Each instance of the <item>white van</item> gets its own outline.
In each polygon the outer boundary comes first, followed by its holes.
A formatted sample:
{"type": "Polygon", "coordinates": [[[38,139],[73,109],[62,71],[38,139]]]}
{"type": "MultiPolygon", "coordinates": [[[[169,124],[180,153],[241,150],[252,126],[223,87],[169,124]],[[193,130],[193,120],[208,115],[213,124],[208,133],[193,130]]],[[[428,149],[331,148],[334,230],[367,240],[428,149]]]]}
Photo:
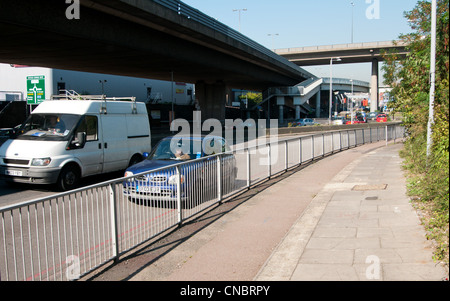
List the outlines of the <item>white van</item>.
{"type": "Polygon", "coordinates": [[[122,170],[142,160],[144,152],[151,152],[151,138],[149,120],[145,104],[133,101],[85,100],[50,100],[42,103],[35,109],[19,130],[18,136],[5,142],[0,148],[0,176],[8,181],[27,183],[48,184],[57,183],[61,190],[70,190],[76,187],[81,177],[122,170]]]}

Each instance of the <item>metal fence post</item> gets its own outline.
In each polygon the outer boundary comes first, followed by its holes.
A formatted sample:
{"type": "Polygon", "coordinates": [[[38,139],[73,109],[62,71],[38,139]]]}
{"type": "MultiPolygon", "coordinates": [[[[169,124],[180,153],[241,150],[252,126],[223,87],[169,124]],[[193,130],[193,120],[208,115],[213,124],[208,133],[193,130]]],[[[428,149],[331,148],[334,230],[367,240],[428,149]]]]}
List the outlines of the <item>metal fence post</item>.
{"type": "Polygon", "coordinates": [[[176,194],[177,198],[177,209],[178,223],[181,224],[183,220],[182,213],[181,194],[181,168],[178,164],[178,166],[176,166],[177,186],[176,194]]]}
{"type": "Polygon", "coordinates": [[[365,144],[365,131],[363,127],[362,132],[362,136],[363,144],[365,144]]]}
{"type": "Polygon", "coordinates": [[[334,134],[332,131],[331,136],[331,154],[333,154],[335,149],[334,148],[334,134]]]}
{"type": "Polygon", "coordinates": [[[388,145],[388,127],[386,124],[385,130],[385,134],[386,146],[388,145]]]}
{"type": "Polygon", "coordinates": [[[114,186],[114,184],[110,184],[108,185],[109,189],[110,210],[111,226],[111,236],[113,252],[113,258],[116,263],[119,259],[119,253],[118,232],[117,207],[116,196],[114,186]]]}
{"type": "Polygon", "coordinates": [[[289,165],[288,160],[288,142],[289,141],[285,140],[285,171],[289,170],[288,169],[288,163],[289,165]]]}
{"type": "Polygon", "coordinates": [[[322,134],[322,157],[326,156],[325,155],[325,136],[323,132],[322,134]]]}
{"type": "Polygon", "coordinates": [[[222,166],[221,161],[222,163],[221,157],[219,154],[217,157],[217,192],[218,202],[221,202],[222,198],[222,166]]]}
{"type": "Polygon", "coordinates": [[[397,125],[394,125],[393,130],[393,135],[394,145],[396,143],[396,139],[397,125]]]}
{"type": "Polygon", "coordinates": [[[299,141],[299,165],[303,164],[302,163],[302,139],[300,136],[299,141]]]}
{"type": "Polygon", "coordinates": [[[251,160],[250,149],[248,148],[246,149],[247,153],[247,184],[247,188],[250,189],[251,183],[251,160]]]}
{"type": "Polygon", "coordinates": [[[268,148],[268,177],[270,180],[271,176],[271,161],[272,163],[271,158],[271,144],[269,143],[267,144],[268,148]]]}

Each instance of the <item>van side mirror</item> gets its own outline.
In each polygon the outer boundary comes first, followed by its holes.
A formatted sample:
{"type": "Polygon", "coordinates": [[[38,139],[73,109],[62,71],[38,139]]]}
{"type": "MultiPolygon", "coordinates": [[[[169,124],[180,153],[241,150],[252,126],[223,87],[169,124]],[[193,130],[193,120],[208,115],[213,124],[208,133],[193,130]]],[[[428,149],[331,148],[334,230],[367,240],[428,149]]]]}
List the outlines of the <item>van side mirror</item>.
{"type": "Polygon", "coordinates": [[[83,148],[86,142],[86,132],[78,132],[76,136],[70,143],[70,144],[68,147],[68,149],[74,149],[83,148]]]}
{"type": "Polygon", "coordinates": [[[84,147],[84,146],[86,142],[86,132],[79,132],[77,133],[77,137],[78,143],[77,141],[76,146],[81,148],[84,147]]]}

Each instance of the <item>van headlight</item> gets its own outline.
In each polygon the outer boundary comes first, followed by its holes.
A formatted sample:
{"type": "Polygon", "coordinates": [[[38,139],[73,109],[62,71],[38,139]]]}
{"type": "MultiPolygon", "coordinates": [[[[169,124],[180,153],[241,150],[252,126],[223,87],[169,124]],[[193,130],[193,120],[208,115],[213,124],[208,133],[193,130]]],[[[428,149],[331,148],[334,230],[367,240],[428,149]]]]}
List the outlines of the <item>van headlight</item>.
{"type": "Polygon", "coordinates": [[[34,158],[31,163],[31,166],[48,166],[51,162],[51,158],[47,157],[49,158],[34,158]]]}
{"type": "MultiPolygon", "coordinates": [[[[173,175],[171,176],[170,176],[168,180],[168,184],[173,185],[179,184],[178,183],[178,177],[177,175],[173,175]]],[[[184,177],[185,176],[181,175],[180,174],[181,184],[184,183],[184,177]]]]}

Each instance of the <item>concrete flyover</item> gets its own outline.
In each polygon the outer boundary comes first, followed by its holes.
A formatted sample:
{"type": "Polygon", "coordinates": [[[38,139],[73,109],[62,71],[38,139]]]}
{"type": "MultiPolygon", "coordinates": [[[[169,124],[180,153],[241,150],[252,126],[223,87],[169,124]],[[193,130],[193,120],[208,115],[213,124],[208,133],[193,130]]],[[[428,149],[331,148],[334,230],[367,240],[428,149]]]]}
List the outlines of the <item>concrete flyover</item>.
{"type": "Polygon", "coordinates": [[[408,52],[406,48],[406,44],[402,41],[384,41],[380,42],[357,43],[347,44],[342,44],[318,46],[313,46],[292,48],[276,49],[274,52],[300,66],[326,65],[330,64],[330,59],[338,57],[343,60],[339,62],[334,62],[334,64],[363,63],[370,63],[375,59],[379,61],[384,61],[382,54],[384,50],[389,52],[393,51],[399,55],[399,57],[404,57],[408,52]]]}
{"type": "Polygon", "coordinates": [[[340,61],[333,60],[333,64],[366,63],[372,63],[371,84],[371,112],[377,109],[379,98],[378,90],[379,84],[379,78],[378,70],[379,62],[384,60],[383,56],[383,52],[394,53],[400,58],[405,57],[408,52],[406,45],[403,41],[384,41],[380,42],[359,43],[316,46],[279,49],[275,50],[276,53],[284,57],[299,66],[330,65],[333,58],[340,58],[340,61]]]}
{"type": "Polygon", "coordinates": [[[177,0],[80,0],[79,18],[67,18],[76,9],[63,0],[18,0],[2,5],[0,12],[0,37],[2,44],[0,51],[0,62],[81,71],[121,75],[166,80],[181,81],[197,84],[197,93],[202,111],[208,117],[223,119],[226,94],[231,88],[261,90],[276,85],[291,86],[314,76],[299,67],[216,20],[177,0]]]}

